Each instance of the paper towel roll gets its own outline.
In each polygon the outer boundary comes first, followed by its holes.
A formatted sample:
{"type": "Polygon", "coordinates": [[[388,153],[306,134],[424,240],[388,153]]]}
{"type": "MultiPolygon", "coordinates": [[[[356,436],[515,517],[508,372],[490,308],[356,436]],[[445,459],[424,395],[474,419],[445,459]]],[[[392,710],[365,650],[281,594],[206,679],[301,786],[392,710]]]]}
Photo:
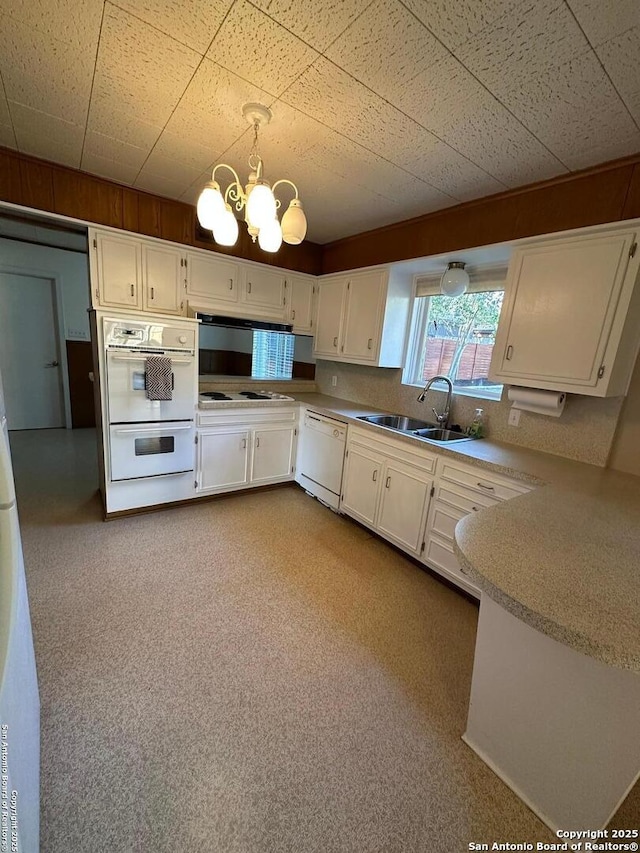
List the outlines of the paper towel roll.
{"type": "Polygon", "coordinates": [[[559,417],[562,413],[566,402],[566,394],[562,392],[556,392],[530,388],[512,387],[508,391],[508,398],[512,403],[512,408],[555,417],[559,417]]]}

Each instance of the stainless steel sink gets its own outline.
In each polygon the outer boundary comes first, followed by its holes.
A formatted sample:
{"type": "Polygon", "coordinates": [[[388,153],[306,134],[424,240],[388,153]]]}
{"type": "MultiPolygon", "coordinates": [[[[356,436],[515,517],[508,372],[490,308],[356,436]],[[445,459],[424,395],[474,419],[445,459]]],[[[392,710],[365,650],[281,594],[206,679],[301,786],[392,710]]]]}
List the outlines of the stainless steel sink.
{"type": "Polygon", "coordinates": [[[476,436],[469,436],[461,432],[453,430],[440,428],[427,428],[425,429],[418,429],[412,431],[415,436],[428,440],[438,442],[465,441],[474,440],[476,436]]]}
{"type": "Polygon", "coordinates": [[[379,415],[375,416],[358,416],[360,419],[369,423],[403,432],[412,432],[432,428],[433,425],[420,420],[398,415],[379,415]]]}

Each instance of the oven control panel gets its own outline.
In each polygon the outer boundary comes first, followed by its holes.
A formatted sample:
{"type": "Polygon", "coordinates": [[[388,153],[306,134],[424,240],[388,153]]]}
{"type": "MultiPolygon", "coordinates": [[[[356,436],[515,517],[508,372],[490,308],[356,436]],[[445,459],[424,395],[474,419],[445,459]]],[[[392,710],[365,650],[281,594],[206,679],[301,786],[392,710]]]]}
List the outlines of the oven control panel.
{"type": "Polygon", "coordinates": [[[136,320],[111,320],[104,318],[104,342],[105,346],[140,348],[151,348],[195,351],[195,329],[136,320]]]}

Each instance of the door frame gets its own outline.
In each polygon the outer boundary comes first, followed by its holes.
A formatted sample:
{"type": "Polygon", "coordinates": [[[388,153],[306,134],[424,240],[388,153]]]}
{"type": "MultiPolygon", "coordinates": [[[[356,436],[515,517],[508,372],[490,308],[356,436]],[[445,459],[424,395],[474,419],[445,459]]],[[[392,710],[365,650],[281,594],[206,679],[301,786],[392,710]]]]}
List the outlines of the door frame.
{"type": "Polygon", "coordinates": [[[59,272],[48,269],[44,269],[0,264],[0,274],[6,274],[47,279],[53,283],[55,297],[53,314],[54,326],[54,333],[58,344],[60,365],[61,384],[63,399],[64,428],[71,429],[72,424],[68,367],[66,348],[65,321],[63,297],[62,276],[59,272]]]}

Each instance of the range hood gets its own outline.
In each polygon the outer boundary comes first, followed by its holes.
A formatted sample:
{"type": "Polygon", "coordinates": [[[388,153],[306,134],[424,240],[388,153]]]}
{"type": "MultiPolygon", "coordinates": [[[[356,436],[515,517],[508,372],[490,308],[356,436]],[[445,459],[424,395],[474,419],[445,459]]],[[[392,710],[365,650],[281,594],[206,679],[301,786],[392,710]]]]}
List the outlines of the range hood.
{"type": "Polygon", "coordinates": [[[194,316],[201,321],[203,325],[208,325],[238,329],[258,330],[262,330],[278,332],[292,333],[292,324],[281,323],[269,321],[251,319],[208,314],[196,311],[194,316]]]}

